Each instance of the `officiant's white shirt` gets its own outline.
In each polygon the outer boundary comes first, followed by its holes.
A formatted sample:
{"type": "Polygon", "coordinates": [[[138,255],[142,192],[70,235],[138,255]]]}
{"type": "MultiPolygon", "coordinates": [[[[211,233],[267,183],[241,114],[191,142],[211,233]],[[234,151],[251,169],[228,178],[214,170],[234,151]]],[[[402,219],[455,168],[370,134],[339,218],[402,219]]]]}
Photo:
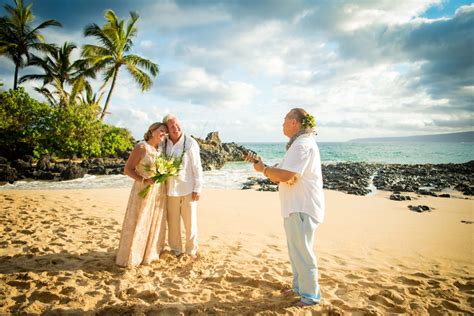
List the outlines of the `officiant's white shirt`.
{"type": "Polygon", "coordinates": [[[297,179],[295,183],[291,185],[280,181],[279,188],[282,216],[287,218],[291,213],[298,212],[305,213],[315,218],[317,222],[323,223],[325,212],[325,202],[323,188],[323,183],[319,150],[313,135],[302,135],[297,138],[287,151],[279,168],[297,173],[297,179]]]}
{"type": "Polygon", "coordinates": [[[171,140],[167,139],[164,146],[166,146],[165,151],[167,155],[172,155],[178,159],[183,151],[184,138],[186,137],[186,147],[181,170],[178,176],[174,177],[170,177],[167,181],[168,189],[168,196],[185,196],[192,193],[192,192],[201,193],[203,181],[203,173],[200,156],[200,150],[199,145],[196,140],[183,134],[177,143],[173,144],[171,140]]]}

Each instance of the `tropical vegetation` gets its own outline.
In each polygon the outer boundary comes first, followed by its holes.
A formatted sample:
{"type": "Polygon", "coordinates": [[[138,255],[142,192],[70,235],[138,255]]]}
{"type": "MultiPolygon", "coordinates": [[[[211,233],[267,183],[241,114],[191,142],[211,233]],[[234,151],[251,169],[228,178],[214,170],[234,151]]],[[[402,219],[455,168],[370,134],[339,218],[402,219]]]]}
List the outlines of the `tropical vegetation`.
{"type": "Polygon", "coordinates": [[[16,89],[18,84],[19,69],[23,67],[30,58],[30,54],[32,50],[36,50],[43,51],[49,48],[49,44],[44,43],[44,37],[41,33],[41,30],[51,26],[62,26],[59,22],[52,19],[41,22],[38,26],[34,27],[32,24],[35,18],[31,10],[32,4],[25,5],[23,0],[15,0],[16,8],[7,4],[3,6],[9,15],[0,18],[0,55],[4,55],[15,63],[14,81],[13,88],[16,89]]]}
{"type": "MultiPolygon", "coordinates": [[[[131,11],[129,21],[120,20],[112,10],[107,10],[104,15],[106,22],[101,26],[94,23],[86,26],[83,34],[98,41],[94,44],[87,44],[82,47],[79,60],[73,58],[74,49],[79,49],[73,42],[66,42],[61,44],[47,43],[41,31],[50,26],[61,26],[60,22],[53,20],[45,20],[35,27],[31,4],[25,5],[24,0],[14,0],[15,6],[4,5],[7,15],[0,17],[0,55],[13,61],[15,68],[13,76],[13,89],[6,91],[0,91],[0,156],[15,158],[25,155],[40,156],[44,154],[53,154],[59,157],[95,157],[113,155],[130,149],[134,141],[128,130],[105,124],[103,120],[111,103],[111,99],[118,77],[119,71],[123,66],[137,83],[142,91],[148,90],[152,84],[152,77],[158,75],[159,69],[157,64],[140,56],[130,53],[138,30],[136,24],[139,16],[131,11]],[[43,96],[46,102],[35,100],[20,86],[27,81],[40,83],[34,89],[43,96]],[[33,66],[35,70],[18,78],[21,68],[33,66]],[[102,75],[102,83],[94,84],[90,80],[95,79],[98,74],[102,75]],[[107,89],[107,98],[102,106],[102,101],[107,89]],[[98,90],[94,90],[94,86],[99,86],[98,90]]],[[[0,90],[5,80],[0,80],[0,90]]]]}
{"type": "Polygon", "coordinates": [[[119,20],[113,10],[107,10],[104,16],[107,21],[103,27],[93,24],[87,26],[84,31],[85,36],[95,37],[99,41],[101,45],[88,44],[83,46],[83,50],[82,54],[95,70],[104,72],[104,86],[110,82],[110,87],[101,116],[101,120],[105,116],[117,78],[119,70],[124,65],[132,77],[139,85],[144,92],[151,87],[152,82],[150,77],[143,69],[151,73],[155,77],[159,71],[158,65],[149,60],[134,54],[127,54],[133,46],[133,38],[137,33],[137,29],[135,25],[139,17],[136,13],[132,12],[130,14],[131,19],[125,27],[125,20],[119,20]]]}

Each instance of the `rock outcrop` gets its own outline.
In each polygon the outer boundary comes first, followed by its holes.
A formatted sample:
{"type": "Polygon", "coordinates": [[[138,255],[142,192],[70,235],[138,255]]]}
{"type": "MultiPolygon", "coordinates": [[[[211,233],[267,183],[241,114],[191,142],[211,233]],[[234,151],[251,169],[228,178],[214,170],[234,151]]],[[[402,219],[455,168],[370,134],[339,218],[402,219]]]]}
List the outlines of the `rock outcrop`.
{"type": "MultiPolygon", "coordinates": [[[[441,192],[445,189],[460,191],[465,195],[474,195],[474,161],[456,164],[420,164],[416,165],[400,164],[377,164],[358,162],[348,162],[322,165],[323,182],[324,188],[356,195],[366,195],[371,192],[370,187],[386,191],[395,191],[389,199],[400,201],[409,200],[408,196],[401,195],[401,192],[412,192],[421,195],[428,195],[436,197],[451,198],[450,194],[441,192]]],[[[272,185],[261,178],[251,178],[243,184],[242,189],[253,189],[261,191],[273,191],[278,188],[272,185]]]]}
{"type": "Polygon", "coordinates": [[[250,151],[248,149],[235,143],[222,143],[219,137],[218,132],[210,132],[204,140],[193,136],[193,137],[198,143],[200,147],[200,152],[203,169],[205,171],[222,168],[226,162],[233,161],[243,161],[245,153],[250,151]]]}

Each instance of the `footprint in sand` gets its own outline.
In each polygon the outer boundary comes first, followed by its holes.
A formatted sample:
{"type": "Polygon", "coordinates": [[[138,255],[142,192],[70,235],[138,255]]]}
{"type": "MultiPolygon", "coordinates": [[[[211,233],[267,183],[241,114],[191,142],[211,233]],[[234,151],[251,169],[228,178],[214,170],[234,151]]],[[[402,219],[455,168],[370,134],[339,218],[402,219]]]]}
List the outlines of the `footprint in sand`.
{"type": "Polygon", "coordinates": [[[363,277],[362,276],[351,273],[349,274],[348,274],[344,277],[351,279],[360,280],[358,279],[363,279],[363,277]]]}
{"type": "Polygon", "coordinates": [[[277,245],[268,245],[268,247],[279,252],[283,251],[282,250],[281,247],[280,247],[277,245]]]}
{"type": "Polygon", "coordinates": [[[57,295],[53,293],[44,291],[34,291],[29,298],[31,301],[35,301],[35,300],[39,301],[43,303],[51,303],[55,301],[59,301],[60,299],[61,298],[57,295]]]}
{"type": "Polygon", "coordinates": [[[429,279],[431,278],[430,276],[426,274],[421,272],[417,272],[417,273],[412,274],[412,276],[423,278],[429,279]]]}
{"type": "Polygon", "coordinates": [[[442,303],[443,306],[447,309],[451,311],[459,312],[467,314],[470,314],[471,312],[464,309],[459,306],[459,305],[452,302],[448,300],[444,300],[442,303]]]}
{"type": "Polygon", "coordinates": [[[14,287],[18,289],[24,290],[31,289],[32,285],[32,283],[31,282],[27,282],[17,281],[13,280],[6,283],[8,285],[14,287]]]}
{"type": "Polygon", "coordinates": [[[14,240],[10,243],[19,245],[23,245],[27,244],[27,241],[21,240],[14,240]]]}
{"type": "Polygon", "coordinates": [[[141,292],[136,295],[134,296],[150,304],[158,300],[159,300],[160,297],[156,292],[152,291],[143,291],[145,292],[141,292]]]}
{"type": "Polygon", "coordinates": [[[467,283],[462,283],[458,281],[455,281],[454,284],[458,289],[465,292],[466,291],[470,291],[474,290],[474,282],[470,281],[465,282],[467,283]]]}
{"type": "Polygon", "coordinates": [[[332,306],[333,305],[342,309],[346,309],[345,310],[352,308],[343,301],[338,299],[335,300],[331,300],[330,302],[332,306]]]}
{"type": "Polygon", "coordinates": [[[24,303],[26,300],[26,295],[22,294],[24,295],[18,295],[20,296],[13,297],[13,300],[18,304],[24,303]]]}
{"type": "Polygon", "coordinates": [[[413,286],[419,286],[424,284],[424,282],[414,279],[402,276],[397,279],[403,283],[403,284],[413,286]]]}

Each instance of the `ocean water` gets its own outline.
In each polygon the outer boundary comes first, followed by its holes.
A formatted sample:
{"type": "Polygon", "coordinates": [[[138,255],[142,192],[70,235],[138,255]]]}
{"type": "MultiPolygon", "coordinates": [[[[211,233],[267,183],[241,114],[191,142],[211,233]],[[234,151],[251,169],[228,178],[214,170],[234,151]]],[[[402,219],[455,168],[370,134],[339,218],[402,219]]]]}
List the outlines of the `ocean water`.
{"type": "MultiPolygon", "coordinates": [[[[448,163],[463,163],[474,159],[474,143],[350,143],[341,142],[337,143],[318,143],[323,164],[342,162],[368,162],[405,164],[448,163]]],[[[122,175],[101,176],[87,175],[85,178],[68,181],[57,182],[41,181],[20,181],[0,186],[0,190],[11,189],[79,189],[102,188],[127,188],[132,186],[132,180],[126,176],[122,175]]],[[[246,162],[229,162],[221,170],[204,171],[204,188],[219,188],[240,189],[248,177],[261,175],[254,171],[251,164],[246,162]]],[[[279,163],[285,152],[285,143],[240,143],[245,147],[257,152],[267,164],[272,165],[279,163]]]]}
{"type": "MultiPolygon", "coordinates": [[[[323,163],[345,162],[369,162],[403,164],[422,164],[431,163],[435,164],[444,163],[463,163],[474,159],[474,143],[435,143],[431,142],[421,143],[405,143],[401,142],[373,143],[326,142],[318,143],[320,151],[321,159],[323,163]]],[[[285,143],[242,143],[242,145],[259,153],[263,158],[272,162],[279,161],[284,154],[285,150],[285,143]]]]}

